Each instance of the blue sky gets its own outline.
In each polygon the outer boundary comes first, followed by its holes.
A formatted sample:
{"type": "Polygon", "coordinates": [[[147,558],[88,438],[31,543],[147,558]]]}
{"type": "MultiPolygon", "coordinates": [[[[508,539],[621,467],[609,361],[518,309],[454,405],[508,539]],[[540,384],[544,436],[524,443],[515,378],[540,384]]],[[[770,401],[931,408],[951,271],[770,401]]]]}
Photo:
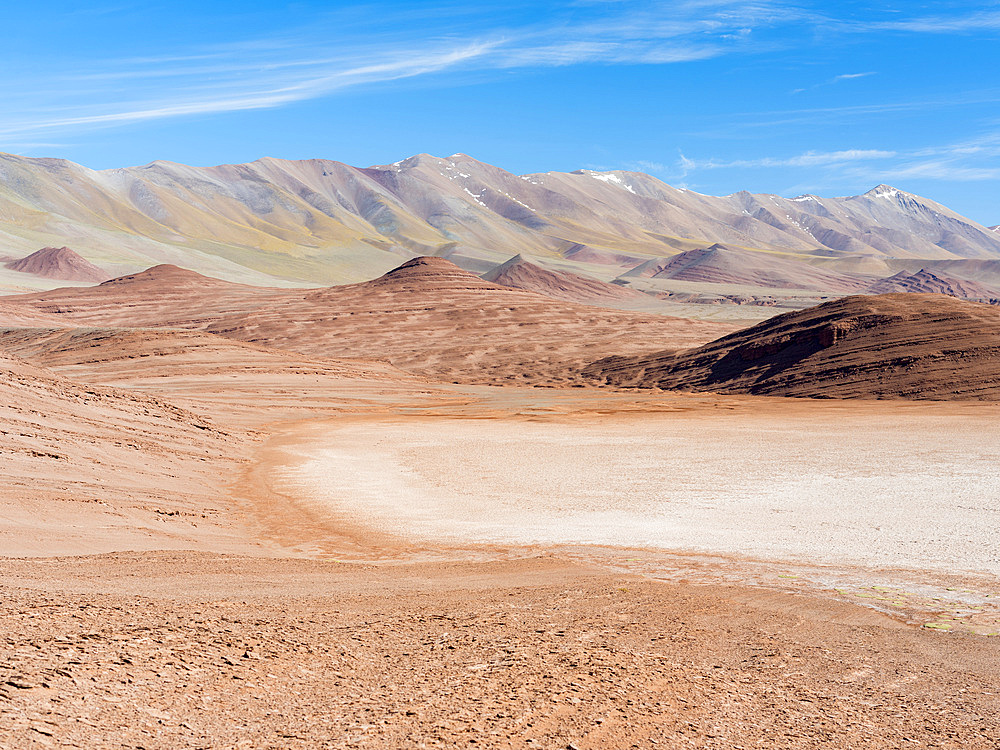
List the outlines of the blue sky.
{"type": "Polygon", "coordinates": [[[796,2],[781,0],[569,0],[558,2],[432,0],[428,2],[228,2],[133,2],[126,0],[30,3],[13,0],[5,4],[0,85],[0,151],[67,158],[94,168],[126,166],[162,159],[200,165],[249,161],[263,156],[334,159],[360,166],[388,163],[422,151],[442,156],[462,152],[517,173],[584,168],[642,170],[676,185],[715,195],[745,190],[783,194],[850,195],[884,182],[935,199],[984,224],[1000,224],[1000,2],[796,2]]]}

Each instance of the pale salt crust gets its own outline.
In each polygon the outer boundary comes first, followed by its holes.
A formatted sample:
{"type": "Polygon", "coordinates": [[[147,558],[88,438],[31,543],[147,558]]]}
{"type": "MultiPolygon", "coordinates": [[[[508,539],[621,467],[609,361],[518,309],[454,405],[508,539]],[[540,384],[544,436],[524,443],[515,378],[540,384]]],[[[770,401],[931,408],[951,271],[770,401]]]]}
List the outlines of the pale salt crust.
{"type": "Polygon", "coordinates": [[[956,416],[900,414],[818,421],[807,418],[649,416],[628,421],[599,418],[582,423],[438,419],[376,425],[346,424],[301,449],[301,460],[282,469],[281,483],[315,510],[409,539],[453,543],[544,544],[593,544],[744,555],[771,560],[1000,574],[1000,434],[982,420],[956,416]]]}

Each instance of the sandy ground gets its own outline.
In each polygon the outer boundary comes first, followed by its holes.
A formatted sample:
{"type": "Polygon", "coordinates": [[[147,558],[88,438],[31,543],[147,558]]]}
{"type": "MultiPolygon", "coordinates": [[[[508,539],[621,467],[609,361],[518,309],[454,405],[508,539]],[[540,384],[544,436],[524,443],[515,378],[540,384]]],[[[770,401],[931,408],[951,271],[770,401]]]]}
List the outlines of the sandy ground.
{"type": "MultiPolygon", "coordinates": [[[[420,487],[436,475],[447,485],[475,470],[489,473],[511,495],[534,484],[511,467],[556,459],[545,451],[547,426],[557,427],[559,442],[586,445],[587,425],[604,424],[623,448],[615,461],[653,462],[646,476],[660,482],[654,441],[635,456],[637,426],[691,424],[722,432],[728,421],[776,420],[765,445],[786,449],[778,426],[820,439],[819,423],[834,427],[843,440],[869,426],[865,440],[922,438],[962,443],[957,424],[968,419],[984,462],[989,454],[989,406],[939,404],[819,404],[777,400],[432,384],[371,367],[367,373],[332,371],[315,363],[281,364],[233,348],[229,370],[190,358],[163,368],[51,363],[53,371],[111,385],[82,388],[29,369],[9,386],[45,384],[49,408],[69,409],[65,424],[47,425],[37,411],[10,406],[18,427],[2,471],[5,507],[23,510],[0,516],[5,557],[0,558],[0,747],[365,747],[374,748],[885,747],[995,748],[1000,742],[1000,641],[981,634],[996,629],[989,576],[855,577],[837,592],[839,569],[732,555],[709,556],[567,544],[572,534],[529,545],[524,537],[484,537],[475,543],[370,530],[359,508],[346,520],[310,495],[286,486],[281,473],[343,429],[362,448],[366,429],[380,432],[379,476],[407,469],[420,487]],[[72,471],[96,455],[107,463],[118,489],[89,503],[77,502],[72,471]],[[60,547],[58,529],[69,520],[77,548],[60,547]],[[457,452],[450,441],[474,435],[481,450],[457,452]],[[58,459],[31,453],[54,439],[62,446],[58,459]],[[211,508],[210,520],[186,515],[199,504],[211,508]],[[209,430],[192,427],[186,409],[201,416],[209,430]]],[[[571,459],[562,494],[575,493],[603,448],[600,440],[571,459]]],[[[748,472],[765,452],[742,455],[748,472]]],[[[684,432],[657,437],[663,446],[684,432]]],[[[974,546],[956,551],[973,559],[974,546]]],[[[610,469],[633,472],[630,462],[610,469]]]]}
{"type": "Polygon", "coordinates": [[[916,629],[852,604],[740,586],[664,583],[589,569],[546,558],[506,562],[392,566],[150,553],[41,561],[4,561],[0,566],[3,661],[0,674],[0,744],[6,747],[245,747],[256,748],[339,747],[656,748],[875,747],[995,748],[1000,739],[996,641],[916,629]]]}

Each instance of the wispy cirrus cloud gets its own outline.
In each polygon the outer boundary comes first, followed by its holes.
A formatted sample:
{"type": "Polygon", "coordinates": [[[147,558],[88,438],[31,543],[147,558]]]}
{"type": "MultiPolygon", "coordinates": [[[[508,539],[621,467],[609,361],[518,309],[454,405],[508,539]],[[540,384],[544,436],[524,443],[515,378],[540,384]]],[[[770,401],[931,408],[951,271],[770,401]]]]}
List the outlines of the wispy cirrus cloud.
{"type": "Polygon", "coordinates": [[[811,126],[819,124],[862,122],[877,117],[895,117],[903,114],[942,111],[953,112],[961,108],[1000,104],[1000,87],[991,89],[957,90],[952,94],[897,100],[889,100],[863,104],[846,104],[834,106],[732,112],[727,115],[727,122],[719,125],[708,125],[700,132],[717,137],[730,136],[735,132],[750,129],[773,129],[779,126],[811,126]]]}
{"type": "Polygon", "coordinates": [[[845,164],[851,162],[891,158],[898,154],[894,151],[871,149],[851,149],[828,152],[809,151],[795,156],[779,158],[767,157],[753,159],[725,160],[708,159],[704,160],[689,159],[682,154],[679,160],[680,166],[688,172],[696,170],[711,169],[751,168],[770,167],[810,167],[845,164]]]}
{"type": "Polygon", "coordinates": [[[211,96],[198,95],[198,88],[188,89],[191,95],[177,100],[146,104],[140,101],[133,106],[112,111],[56,118],[4,128],[0,125],[0,133],[16,133],[19,129],[44,130],[52,129],[59,130],[76,126],[121,124],[188,115],[271,108],[328,94],[340,89],[365,83],[398,80],[439,71],[484,54],[490,45],[471,45],[460,49],[422,55],[408,56],[403,59],[384,63],[337,69],[322,75],[281,82],[277,80],[245,93],[213,91],[211,96]]]}
{"type": "Polygon", "coordinates": [[[992,167],[975,166],[959,164],[950,159],[930,159],[901,165],[885,170],[880,170],[876,173],[880,182],[908,179],[929,179],[956,182],[974,182],[994,180],[1000,180],[1000,166],[992,167]]]}
{"type": "Polygon", "coordinates": [[[883,180],[928,179],[956,182],[972,182],[1000,180],[1000,132],[989,132],[974,138],[948,144],[932,146],[903,153],[897,162],[878,171],[883,180]]]}
{"type": "Polygon", "coordinates": [[[1000,132],[989,132],[975,138],[952,143],[902,151],[874,149],[852,149],[826,152],[808,151],[794,156],[728,160],[714,159],[691,159],[680,153],[676,166],[682,178],[704,170],[777,168],[799,168],[811,170],[815,184],[875,183],[914,179],[925,179],[955,182],[967,182],[1000,180],[1000,132]]]}
{"type": "Polygon", "coordinates": [[[668,3],[656,0],[639,3],[606,3],[597,17],[550,19],[547,23],[508,28],[472,10],[456,14],[454,8],[424,10],[423,15],[443,14],[449,20],[448,33],[429,38],[423,25],[413,31],[402,27],[358,37],[348,25],[328,39],[316,29],[284,31],[267,38],[236,40],[206,48],[168,48],[141,58],[97,58],[65,66],[73,72],[35,73],[0,86],[6,105],[0,117],[0,136],[9,141],[39,133],[72,132],[81,128],[106,127],[161,119],[280,107],[331,95],[348,88],[451,73],[594,64],[662,65],[703,60],[748,49],[753,29],[795,22],[783,0],[741,3],[730,0],[711,0],[668,3]]]}
{"type": "MultiPolygon", "coordinates": [[[[638,0],[580,0],[566,4],[587,10],[583,21],[572,15],[554,16],[543,22],[512,27],[504,24],[499,8],[486,3],[483,7],[430,4],[398,15],[397,27],[386,27],[374,34],[358,34],[370,24],[371,8],[345,8],[353,22],[279,31],[268,37],[225,41],[206,48],[164,48],[144,57],[102,57],[70,62],[64,70],[47,74],[30,73],[0,87],[6,105],[0,117],[0,137],[30,139],[33,134],[73,131],[82,128],[117,126],[160,119],[274,108],[331,95],[348,88],[425,77],[436,74],[585,65],[664,65],[701,61],[733,54],[755,54],[767,45],[756,36],[763,30],[823,27],[835,21],[790,0],[638,0]],[[427,37],[426,23],[435,20],[448,20],[447,33],[427,37]]],[[[956,32],[1000,26],[1000,10],[952,17],[922,16],[870,23],[866,26],[910,32],[956,32]]],[[[826,86],[875,75],[875,71],[846,72],[809,88],[826,86]]],[[[110,15],[129,6],[109,6],[102,11],[110,15]]]]}
{"type": "Polygon", "coordinates": [[[836,76],[830,81],[834,83],[847,80],[852,80],[871,76],[877,74],[873,71],[866,72],[841,74],[836,76]]]}
{"type": "Polygon", "coordinates": [[[796,94],[835,84],[845,81],[858,79],[876,75],[876,71],[870,71],[858,73],[847,73],[838,75],[809,87],[793,89],[791,93],[796,94]]]}
{"type": "Polygon", "coordinates": [[[977,10],[962,14],[932,15],[920,16],[912,18],[878,22],[867,25],[874,30],[888,30],[919,33],[942,34],[967,33],[1000,30],[1000,10],[977,10]]]}

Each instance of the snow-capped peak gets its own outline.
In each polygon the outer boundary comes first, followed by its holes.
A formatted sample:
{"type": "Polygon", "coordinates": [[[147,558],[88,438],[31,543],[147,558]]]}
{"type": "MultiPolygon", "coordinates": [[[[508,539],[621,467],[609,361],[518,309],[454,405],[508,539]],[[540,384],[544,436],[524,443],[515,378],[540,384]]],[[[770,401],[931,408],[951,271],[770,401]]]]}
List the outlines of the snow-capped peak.
{"type": "Polygon", "coordinates": [[[864,196],[870,198],[879,197],[889,199],[894,199],[903,192],[891,186],[885,184],[881,184],[865,193],[864,196]]]}

